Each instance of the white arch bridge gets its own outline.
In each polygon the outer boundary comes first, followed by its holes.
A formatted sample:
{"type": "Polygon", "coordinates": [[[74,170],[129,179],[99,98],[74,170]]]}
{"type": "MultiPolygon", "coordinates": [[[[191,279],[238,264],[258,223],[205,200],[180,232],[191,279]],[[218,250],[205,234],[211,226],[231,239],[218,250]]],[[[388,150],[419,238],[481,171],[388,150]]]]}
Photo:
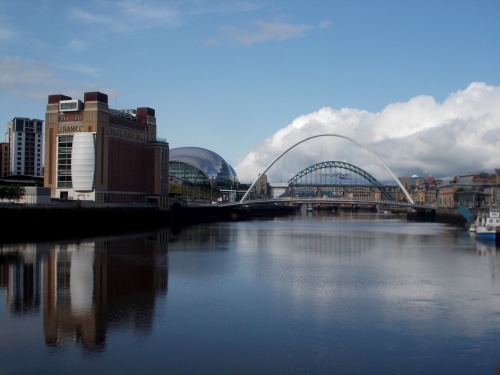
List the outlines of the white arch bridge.
{"type": "MultiPolygon", "coordinates": [[[[263,171],[238,202],[232,205],[275,203],[299,205],[303,204],[328,205],[348,205],[357,206],[362,205],[402,207],[411,207],[417,209],[435,209],[434,205],[415,203],[405,187],[385,163],[374,153],[369,149],[351,138],[337,134],[323,134],[306,138],[290,147],[282,153],[263,171]],[[394,181],[392,185],[382,184],[368,172],[353,164],[332,160],[318,162],[304,169],[288,180],[288,196],[282,196],[278,198],[261,198],[255,199],[252,194],[261,177],[265,175],[275,164],[296,147],[310,140],[322,137],[332,137],[346,140],[362,148],[385,169],[394,181]],[[316,172],[326,168],[346,170],[363,179],[364,184],[355,184],[343,182],[335,187],[326,183],[316,182],[309,184],[315,186],[318,191],[322,191],[338,192],[347,187],[362,187],[376,189],[380,192],[380,200],[366,197],[354,197],[350,194],[319,194],[306,196],[294,195],[294,191],[301,191],[307,184],[300,181],[316,172]],[[404,200],[396,200],[393,193],[398,187],[404,195],[404,200]]],[[[342,179],[343,174],[338,172],[330,174],[342,179]]]]}

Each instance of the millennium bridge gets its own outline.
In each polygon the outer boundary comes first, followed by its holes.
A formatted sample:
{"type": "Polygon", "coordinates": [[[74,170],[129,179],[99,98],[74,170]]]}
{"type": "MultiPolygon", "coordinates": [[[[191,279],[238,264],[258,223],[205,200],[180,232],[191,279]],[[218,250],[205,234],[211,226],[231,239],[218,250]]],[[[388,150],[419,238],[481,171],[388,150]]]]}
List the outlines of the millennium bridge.
{"type": "Polygon", "coordinates": [[[415,203],[403,184],[383,161],[369,149],[351,138],[337,134],[321,134],[304,139],[290,147],[272,161],[259,175],[246,192],[232,202],[222,204],[226,206],[251,206],[268,204],[301,206],[308,205],[318,208],[323,207],[332,207],[340,209],[348,209],[364,207],[379,208],[390,208],[399,207],[417,210],[435,210],[434,204],[415,203]],[[358,164],[363,164],[363,169],[356,164],[342,160],[347,156],[342,154],[349,146],[334,144],[317,144],[311,143],[318,140],[327,141],[340,140],[361,149],[364,154],[360,156],[350,153],[349,158],[356,160],[358,164]],[[270,186],[277,181],[287,181],[281,184],[281,193],[270,198],[268,194],[258,194],[257,188],[264,182],[270,186]],[[307,145],[307,154],[311,154],[311,150],[316,151],[315,157],[305,157],[306,152],[299,150],[302,145],[307,145]],[[384,184],[374,175],[387,177],[384,184]],[[328,154],[320,152],[325,149],[330,150],[328,154]],[[293,160],[289,155],[299,155],[293,160]]]}
{"type": "Polygon", "coordinates": [[[293,205],[299,207],[306,205],[317,208],[326,207],[330,207],[334,209],[358,209],[364,207],[376,209],[383,211],[386,208],[405,208],[419,210],[434,210],[436,209],[435,205],[429,204],[412,203],[404,201],[382,200],[373,199],[351,198],[307,197],[309,198],[299,197],[286,197],[282,198],[272,198],[248,199],[243,202],[225,203],[221,206],[245,206],[273,204],[293,205]]]}

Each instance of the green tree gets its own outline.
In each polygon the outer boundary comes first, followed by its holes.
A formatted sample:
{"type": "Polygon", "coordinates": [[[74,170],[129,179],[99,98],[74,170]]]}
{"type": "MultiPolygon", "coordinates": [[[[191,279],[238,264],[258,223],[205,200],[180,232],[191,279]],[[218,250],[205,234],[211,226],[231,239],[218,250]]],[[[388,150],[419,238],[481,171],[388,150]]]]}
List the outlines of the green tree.
{"type": "Polygon", "coordinates": [[[23,186],[17,185],[2,185],[4,186],[0,186],[0,199],[4,200],[13,201],[19,201],[25,193],[24,188],[23,186]]]}

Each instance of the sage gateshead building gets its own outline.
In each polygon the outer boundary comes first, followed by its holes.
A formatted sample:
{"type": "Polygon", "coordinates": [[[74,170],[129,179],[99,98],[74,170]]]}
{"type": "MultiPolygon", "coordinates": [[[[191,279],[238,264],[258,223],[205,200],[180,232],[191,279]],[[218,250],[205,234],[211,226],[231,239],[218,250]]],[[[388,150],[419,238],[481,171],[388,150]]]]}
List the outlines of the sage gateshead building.
{"type": "Polygon", "coordinates": [[[99,92],[85,92],[83,101],[59,94],[48,96],[45,126],[45,149],[44,186],[51,188],[51,198],[66,200],[92,201],[96,203],[151,203],[163,207],[168,206],[169,162],[169,144],[164,140],[156,137],[157,129],[155,110],[147,107],[125,110],[109,109],[107,95],[99,92]]]}
{"type": "Polygon", "coordinates": [[[237,187],[238,183],[238,179],[235,171],[221,156],[214,152],[203,148],[195,147],[181,147],[171,149],[169,165],[170,176],[179,179],[185,184],[197,186],[205,186],[217,189],[232,189],[237,187]]]}

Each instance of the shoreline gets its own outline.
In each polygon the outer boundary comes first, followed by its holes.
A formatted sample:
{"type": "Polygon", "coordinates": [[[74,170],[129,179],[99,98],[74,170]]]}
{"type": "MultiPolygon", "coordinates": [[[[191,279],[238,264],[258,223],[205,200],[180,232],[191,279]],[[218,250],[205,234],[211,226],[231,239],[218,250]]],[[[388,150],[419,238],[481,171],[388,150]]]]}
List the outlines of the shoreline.
{"type": "Polygon", "coordinates": [[[40,242],[69,239],[81,239],[90,237],[123,234],[134,232],[152,231],[162,228],[170,227],[176,230],[188,225],[220,221],[238,221],[291,214],[297,210],[293,207],[282,205],[267,205],[234,207],[228,206],[182,206],[178,205],[161,211],[155,207],[87,207],[18,206],[0,207],[0,214],[3,220],[0,244],[28,242],[40,242]]]}
{"type": "MultiPolygon", "coordinates": [[[[0,244],[31,242],[40,242],[73,239],[81,239],[98,236],[117,235],[138,232],[152,231],[162,228],[171,228],[175,231],[179,231],[185,226],[210,222],[239,221],[288,215],[295,213],[298,209],[293,206],[269,204],[263,204],[252,206],[187,206],[175,205],[170,208],[163,210],[153,207],[106,207],[30,206],[0,206],[0,214],[3,220],[0,244]]],[[[457,210],[443,209],[416,212],[395,209],[391,212],[404,216],[410,221],[447,223],[465,227],[467,223],[465,219],[457,210]]]]}

